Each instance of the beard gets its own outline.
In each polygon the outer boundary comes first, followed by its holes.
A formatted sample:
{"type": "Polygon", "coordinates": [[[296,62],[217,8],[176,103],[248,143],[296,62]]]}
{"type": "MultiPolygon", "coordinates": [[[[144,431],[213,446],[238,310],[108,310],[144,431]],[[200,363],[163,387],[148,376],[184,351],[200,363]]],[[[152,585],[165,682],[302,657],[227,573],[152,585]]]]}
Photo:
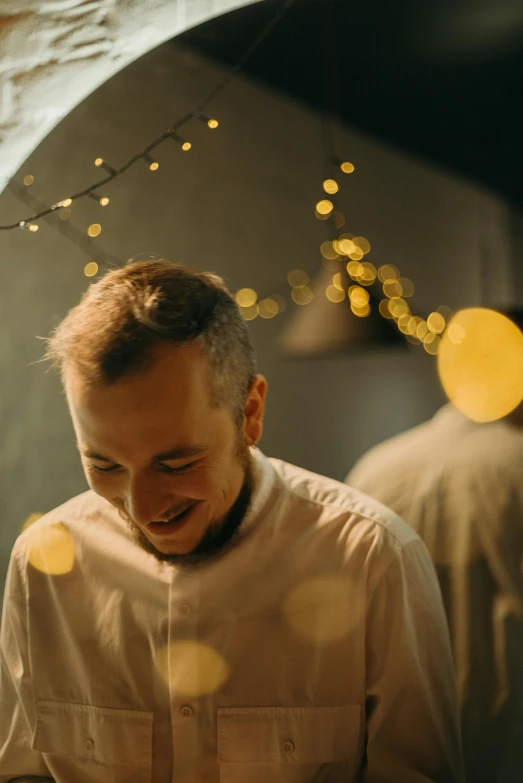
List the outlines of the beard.
{"type": "Polygon", "coordinates": [[[238,532],[240,526],[250,507],[254,485],[254,470],[248,447],[243,442],[238,444],[236,454],[244,470],[244,477],[240,491],[235,501],[224,517],[211,523],[197,546],[190,553],[182,554],[176,554],[164,553],[158,550],[135,523],[123,512],[119,510],[120,516],[127,524],[136,542],[148,553],[154,556],[158,561],[186,567],[202,565],[214,557],[226,551],[238,532]]]}

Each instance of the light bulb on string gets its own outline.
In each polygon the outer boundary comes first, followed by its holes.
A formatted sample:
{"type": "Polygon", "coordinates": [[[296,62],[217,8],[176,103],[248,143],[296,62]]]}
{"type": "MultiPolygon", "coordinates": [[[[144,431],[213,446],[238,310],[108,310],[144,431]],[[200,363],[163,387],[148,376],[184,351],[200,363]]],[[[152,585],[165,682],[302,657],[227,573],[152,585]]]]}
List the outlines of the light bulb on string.
{"type": "Polygon", "coordinates": [[[23,177],[23,182],[26,187],[30,187],[34,182],[35,179],[33,175],[27,175],[23,177]]]}
{"type": "Polygon", "coordinates": [[[332,195],[338,192],[339,186],[337,182],[333,179],[326,179],[323,183],[323,188],[326,193],[332,195]]]}
{"type": "Polygon", "coordinates": [[[182,138],[176,133],[172,132],[169,137],[174,141],[181,147],[182,151],[188,151],[192,148],[192,144],[182,138]]]}
{"type": "Polygon", "coordinates": [[[117,175],[116,174],[116,170],[106,162],[103,158],[99,157],[95,159],[94,164],[97,167],[101,167],[113,176],[117,175]]]}
{"type": "Polygon", "coordinates": [[[87,232],[89,237],[93,238],[99,236],[100,232],[101,234],[102,229],[101,225],[97,223],[96,223],[89,225],[87,232]]]}
{"type": "Polygon", "coordinates": [[[202,114],[198,114],[198,119],[203,122],[212,130],[213,130],[219,127],[219,122],[217,119],[208,117],[208,116],[202,114]]]}
{"type": "Polygon", "coordinates": [[[84,270],[84,275],[87,277],[92,277],[96,275],[99,269],[98,264],[95,262],[90,262],[85,265],[84,270]]]}
{"type": "Polygon", "coordinates": [[[29,229],[32,233],[36,233],[39,229],[39,225],[35,223],[33,223],[28,225],[29,229]]]}
{"type": "Polygon", "coordinates": [[[110,198],[105,196],[101,196],[97,193],[95,191],[91,191],[88,195],[89,195],[89,197],[96,201],[103,207],[107,206],[110,202],[110,198]]]}
{"type": "Polygon", "coordinates": [[[354,164],[347,160],[337,157],[331,158],[331,163],[338,168],[345,174],[350,174],[354,172],[355,168],[354,164]]]}
{"type": "Polygon", "coordinates": [[[145,161],[149,164],[149,169],[152,171],[157,171],[159,168],[159,162],[153,159],[151,155],[148,153],[143,153],[142,157],[143,157],[145,161]]]}

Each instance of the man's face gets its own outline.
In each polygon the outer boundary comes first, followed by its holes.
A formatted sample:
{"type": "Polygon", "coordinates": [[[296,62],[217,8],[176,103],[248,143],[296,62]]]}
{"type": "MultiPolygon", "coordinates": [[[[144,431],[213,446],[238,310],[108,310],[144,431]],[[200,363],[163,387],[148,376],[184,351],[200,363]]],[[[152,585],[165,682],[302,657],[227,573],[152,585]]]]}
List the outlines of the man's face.
{"type": "Polygon", "coordinates": [[[252,386],[245,409],[244,426],[239,430],[229,408],[213,406],[211,396],[212,383],[210,363],[198,343],[177,345],[163,344],[157,348],[153,365],[134,377],[125,378],[109,386],[101,385],[89,388],[72,366],[66,370],[65,387],[86,477],[92,489],[112,503],[132,526],[145,548],[163,559],[181,560],[217,536],[231,515],[245,512],[245,491],[251,472],[248,444],[260,438],[266,385],[265,380],[258,375],[252,386]]]}

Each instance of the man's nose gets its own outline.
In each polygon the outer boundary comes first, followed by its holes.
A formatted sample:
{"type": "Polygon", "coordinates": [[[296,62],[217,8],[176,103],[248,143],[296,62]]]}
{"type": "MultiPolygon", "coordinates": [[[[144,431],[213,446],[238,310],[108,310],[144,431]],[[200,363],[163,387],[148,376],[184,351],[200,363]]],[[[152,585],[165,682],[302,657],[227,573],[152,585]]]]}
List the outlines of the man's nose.
{"type": "Polygon", "coordinates": [[[131,479],[125,498],[126,511],[134,522],[145,527],[151,522],[161,519],[175,504],[173,494],[167,490],[161,476],[136,476],[131,479]]]}

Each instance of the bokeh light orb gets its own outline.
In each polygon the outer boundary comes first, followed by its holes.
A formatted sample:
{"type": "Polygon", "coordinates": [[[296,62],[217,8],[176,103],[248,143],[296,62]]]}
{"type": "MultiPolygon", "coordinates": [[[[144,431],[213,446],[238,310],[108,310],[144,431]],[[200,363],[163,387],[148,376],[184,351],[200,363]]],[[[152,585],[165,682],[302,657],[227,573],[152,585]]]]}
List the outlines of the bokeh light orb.
{"type": "Polygon", "coordinates": [[[482,308],[469,308],[458,312],[452,319],[442,338],[438,354],[438,370],[441,383],[448,398],[459,410],[471,419],[478,422],[489,422],[505,417],[523,401],[523,332],[507,317],[493,310],[482,308]]]}
{"type": "Polygon", "coordinates": [[[178,695],[186,697],[201,697],[217,692],[226,683],[230,676],[229,667],[221,655],[208,645],[193,640],[179,640],[171,643],[159,649],[156,654],[156,665],[161,675],[178,695]]]}
{"type": "Polygon", "coordinates": [[[55,576],[68,573],[72,570],[75,560],[75,550],[72,536],[65,524],[58,522],[44,527],[30,526],[24,544],[25,552],[28,560],[32,567],[42,573],[55,576]]]}

